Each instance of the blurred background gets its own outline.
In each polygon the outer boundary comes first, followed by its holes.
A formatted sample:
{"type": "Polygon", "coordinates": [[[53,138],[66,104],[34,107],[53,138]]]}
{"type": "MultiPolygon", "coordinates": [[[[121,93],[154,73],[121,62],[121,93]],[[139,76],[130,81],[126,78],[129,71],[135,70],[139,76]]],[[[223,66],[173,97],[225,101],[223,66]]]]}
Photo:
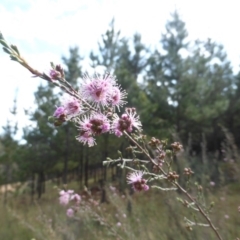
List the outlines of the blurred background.
{"type": "MultiPolygon", "coordinates": [[[[226,239],[232,239],[240,234],[238,228],[240,222],[237,212],[239,190],[240,98],[239,49],[240,35],[238,29],[240,20],[239,9],[240,1],[209,1],[171,0],[167,1],[155,0],[142,1],[96,0],[69,1],[59,0],[0,0],[0,30],[8,43],[17,45],[22,55],[32,67],[42,72],[49,72],[51,62],[63,65],[67,80],[77,88],[82,76],[86,71],[90,73],[108,71],[116,75],[120,84],[128,93],[128,106],[135,107],[140,115],[145,135],[168,139],[170,143],[177,140],[183,144],[184,150],[175,162],[175,169],[180,173],[186,165],[194,170],[194,181],[207,188],[206,193],[215,198],[219,211],[217,217],[219,225],[226,228],[225,235],[226,239]],[[233,209],[221,207],[233,205],[233,209]],[[232,196],[227,203],[227,196],[232,196]],[[229,225],[226,221],[233,221],[229,225]]],[[[109,157],[117,157],[117,151],[121,150],[124,156],[130,157],[125,150],[129,143],[125,140],[106,135],[97,139],[98,145],[90,149],[74,140],[78,130],[70,123],[58,128],[47,122],[48,116],[52,115],[60,100],[59,91],[46,82],[32,77],[28,71],[10,59],[1,48],[0,53],[1,82],[0,95],[1,116],[0,121],[0,181],[3,204],[9,204],[23,210],[18,218],[8,209],[9,221],[2,219],[3,229],[0,233],[0,239],[29,239],[34,236],[38,239],[48,239],[34,233],[29,227],[21,227],[10,233],[7,228],[12,222],[26,222],[21,214],[27,211],[21,204],[45,201],[42,207],[48,209],[58,194],[50,194],[54,185],[60,187],[67,184],[80,191],[85,187],[92,188],[97,187],[102,204],[107,201],[105,188],[109,183],[115,186],[120,196],[129,190],[124,181],[126,172],[113,166],[108,169],[102,166],[102,161],[109,157]],[[16,238],[21,233],[22,237],[16,238]]],[[[160,231],[158,226],[151,223],[150,235],[143,235],[141,239],[173,239],[176,235],[182,239],[202,239],[202,235],[210,239],[215,239],[207,232],[195,231],[188,233],[175,222],[175,233],[164,226],[160,231]]],[[[154,219],[154,209],[159,208],[168,216],[169,210],[180,222],[183,215],[175,216],[181,210],[170,208],[168,196],[161,195],[168,207],[156,205],[156,195],[151,195],[150,218],[154,219]]],[[[65,239],[96,239],[93,235],[82,235],[77,231],[73,238],[64,235],[65,239]]],[[[141,199],[140,205],[144,206],[149,199],[141,199]]],[[[34,213],[34,205],[29,214],[30,220],[34,213]]],[[[126,201],[126,206],[121,202],[122,210],[130,204],[126,201]]],[[[132,235],[127,235],[126,239],[134,239],[132,235]]],[[[138,237],[142,234],[138,232],[133,236],[138,237]]],[[[108,239],[102,232],[102,239],[108,239]]]]}

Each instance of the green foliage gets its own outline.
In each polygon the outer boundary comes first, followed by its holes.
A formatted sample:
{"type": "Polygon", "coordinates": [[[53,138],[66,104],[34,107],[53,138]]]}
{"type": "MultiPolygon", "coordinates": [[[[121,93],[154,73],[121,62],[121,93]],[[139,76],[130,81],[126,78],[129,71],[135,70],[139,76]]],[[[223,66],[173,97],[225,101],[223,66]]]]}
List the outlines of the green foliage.
{"type": "MultiPolygon", "coordinates": [[[[14,138],[17,133],[18,129],[18,125],[17,122],[14,123],[8,120],[7,121],[6,126],[3,127],[4,132],[0,138],[0,171],[1,175],[0,180],[0,184],[6,183],[10,183],[16,181],[18,177],[17,175],[18,167],[16,164],[15,160],[17,157],[17,152],[19,147],[18,143],[14,138]]],[[[17,113],[17,99],[16,96],[13,103],[13,107],[10,111],[14,117],[17,113]]],[[[7,196],[5,194],[5,202],[7,196]]]]}

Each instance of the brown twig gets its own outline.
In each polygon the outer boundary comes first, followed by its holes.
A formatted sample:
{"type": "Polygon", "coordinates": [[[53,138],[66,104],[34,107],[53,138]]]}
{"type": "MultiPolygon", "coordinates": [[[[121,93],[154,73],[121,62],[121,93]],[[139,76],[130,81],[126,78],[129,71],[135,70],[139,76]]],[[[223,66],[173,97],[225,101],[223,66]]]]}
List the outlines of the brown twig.
{"type": "MultiPolygon", "coordinates": [[[[172,181],[172,184],[176,186],[182,193],[184,193],[187,198],[193,202],[203,217],[205,218],[208,223],[210,227],[214,232],[219,240],[223,240],[217,229],[213,224],[210,219],[201,207],[191,195],[177,182],[176,181],[172,181]]],[[[163,168],[156,163],[145,149],[134,139],[125,131],[124,134],[146,155],[153,165],[154,164],[162,173],[162,174],[166,176],[167,178],[168,174],[163,170],[163,168]]]]}

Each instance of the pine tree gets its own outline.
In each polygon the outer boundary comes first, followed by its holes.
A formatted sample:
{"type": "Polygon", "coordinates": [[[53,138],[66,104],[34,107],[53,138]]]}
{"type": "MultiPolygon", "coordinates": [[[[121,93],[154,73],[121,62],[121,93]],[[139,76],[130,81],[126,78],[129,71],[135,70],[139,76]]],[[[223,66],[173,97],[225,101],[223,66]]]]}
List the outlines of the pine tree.
{"type": "MultiPolygon", "coordinates": [[[[58,160],[57,155],[56,147],[58,143],[54,141],[54,135],[57,133],[53,125],[47,122],[48,120],[48,116],[52,115],[53,106],[57,105],[57,99],[53,92],[53,87],[48,83],[45,85],[40,85],[37,90],[34,94],[35,96],[36,110],[32,112],[26,111],[26,113],[30,115],[30,119],[36,124],[36,127],[26,127],[24,130],[24,138],[28,144],[24,147],[27,151],[26,155],[28,160],[24,161],[20,164],[22,170],[28,171],[24,175],[29,177],[37,175],[37,189],[38,197],[39,199],[44,192],[45,180],[46,174],[51,175],[54,166],[58,160]]],[[[33,179],[34,182],[34,176],[33,179]]]]}
{"type": "MultiPolygon", "coordinates": [[[[112,19],[107,30],[102,36],[101,42],[98,43],[98,52],[96,53],[91,52],[90,54],[90,58],[92,62],[91,66],[95,68],[98,66],[105,66],[106,70],[106,71],[111,72],[116,69],[117,62],[119,61],[119,54],[120,40],[121,42],[120,35],[120,31],[116,31],[115,28],[114,23],[114,19],[112,19]]],[[[116,142],[113,137],[114,136],[109,136],[109,134],[108,134],[100,137],[99,137],[98,141],[98,145],[99,151],[101,151],[102,152],[100,161],[102,162],[104,160],[109,156],[109,150],[112,149],[113,151],[116,142]]],[[[103,167],[103,171],[102,180],[106,181],[107,175],[106,167],[103,167]]]]}
{"type": "MultiPolygon", "coordinates": [[[[8,202],[7,201],[7,196],[8,192],[7,187],[8,184],[13,182],[16,181],[18,166],[17,168],[16,161],[17,153],[19,146],[18,141],[14,140],[18,130],[18,126],[17,121],[13,124],[11,120],[7,120],[6,126],[3,126],[4,133],[0,136],[0,144],[1,148],[0,155],[0,163],[1,167],[0,169],[1,175],[0,180],[2,184],[5,184],[6,188],[4,194],[4,203],[8,202]]],[[[17,112],[17,100],[16,96],[13,103],[13,107],[10,111],[14,118],[16,118],[17,112]]]]}
{"type": "MultiPolygon", "coordinates": [[[[195,134],[199,136],[204,133],[208,136],[207,141],[209,150],[213,150],[220,149],[221,141],[223,137],[220,129],[219,124],[224,124],[223,117],[229,105],[229,97],[233,91],[234,81],[231,65],[227,58],[227,56],[222,45],[215,43],[209,39],[202,42],[196,40],[193,53],[188,59],[189,65],[191,70],[185,73],[186,85],[183,89],[186,89],[185,95],[187,96],[184,107],[185,115],[191,130],[195,132],[195,134]],[[194,127],[190,125],[196,125],[194,127]]],[[[199,139],[195,141],[199,141],[199,139]]]]}
{"type": "Polygon", "coordinates": [[[184,96],[182,94],[182,88],[184,79],[184,73],[188,71],[188,67],[185,63],[185,59],[182,54],[188,52],[188,43],[187,38],[188,34],[184,23],[177,12],[172,13],[172,19],[166,23],[166,33],[162,34],[160,49],[156,49],[154,53],[150,57],[148,61],[149,66],[147,74],[145,78],[146,86],[146,92],[151,102],[152,108],[151,114],[149,114],[149,122],[156,134],[156,128],[166,135],[174,124],[178,133],[182,127],[181,125],[183,120],[183,111],[182,100],[184,96]]]}
{"type": "Polygon", "coordinates": [[[99,52],[97,54],[92,52],[90,54],[90,58],[92,62],[91,65],[94,68],[100,65],[105,66],[107,71],[111,72],[112,71],[116,68],[116,65],[119,59],[119,53],[118,55],[120,40],[121,42],[120,35],[120,31],[116,31],[115,28],[114,24],[114,20],[113,18],[109,25],[109,29],[103,34],[102,35],[102,42],[98,42],[98,50],[99,52]]]}
{"type": "MultiPolygon", "coordinates": [[[[73,136],[75,136],[75,128],[73,128],[73,124],[72,124],[68,122],[62,126],[58,129],[58,135],[62,135],[62,140],[64,147],[62,146],[59,150],[61,153],[63,148],[63,154],[64,158],[63,173],[63,183],[67,185],[67,178],[68,174],[70,157],[74,150],[74,148],[77,149],[76,142],[73,136]]],[[[82,69],[80,64],[83,59],[79,54],[79,50],[76,46],[75,48],[70,48],[69,51],[69,58],[64,57],[62,58],[64,63],[67,68],[65,72],[65,79],[72,85],[74,89],[78,90],[79,78],[81,77],[82,73],[82,69]]],[[[72,162],[71,160],[72,169],[76,167],[76,165],[73,160],[72,162]]],[[[81,146],[79,151],[83,151],[83,146],[81,146]]],[[[84,160],[80,158],[80,166],[82,166],[81,160],[82,161],[84,160]]]]}

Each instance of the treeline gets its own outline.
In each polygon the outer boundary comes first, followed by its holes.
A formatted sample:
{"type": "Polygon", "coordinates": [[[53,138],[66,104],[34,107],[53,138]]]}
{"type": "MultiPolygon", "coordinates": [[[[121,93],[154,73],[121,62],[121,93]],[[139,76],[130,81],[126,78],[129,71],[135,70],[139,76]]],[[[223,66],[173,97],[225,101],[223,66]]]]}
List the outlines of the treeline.
{"type": "MultiPolygon", "coordinates": [[[[189,158],[199,157],[200,161],[191,161],[191,166],[197,170],[202,163],[209,165],[211,170],[210,179],[219,180],[219,171],[218,164],[236,158],[234,140],[237,146],[240,142],[240,73],[234,74],[223,46],[211,40],[190,42],[185,24],[180,18],[178,13],[174,12],[167,23],[158,45],[154,50],[144,44],[139,33],[134,34],[132,38],[122,37],[120,32],[115,29],[113,20],[110,24],[108,29],[102,36],[98,51],[90,53],[91,66],[96,67],[103,64],[109,72],[114,72],[120,84],[128,93],[128,106],[135,107],[140,115],[144,131],[148,135],[171,141],[178,140],[184,145],[189,158]],[[202,156],[207,153],[212,154],[208,159],[202,156]],[[229,148],[233,153],[227,153],[229,148]]],[[[101,162],[108,157],[117,157],[117,150],[122,151],[124,155],[129,156],[125,149],[129,143],[123,138],[119,138],[109,135],[102,136],[97,139],[97,146],[90,148],[84,146],[76,141],[77,130],[71,123],[67,123],[60,127],[55,127],[46,121],[59,104],[60,93],[56,92],[50,84],[39,85],[34,95],[37,108],[34,112],[26,111],[35,127],[25,127],[23,138],[27,143],[21,146],[14,139],[17,128],[7,123],[0,143],[1,183],[7,183],[22,180],[31,180],[33,194],[36,189],[40,197],[44,190],[44,182],[48,179],[62,179],[61,183],[67,183],[70,176],[74,176],[82,185],[88,185],[89,174],[96,168],[95,174],[100,171],[100,179],[106,179],[108,172],[101,166],[101,162]]],[[[77,46],[69,50],[69,55],[62,58],[66,71],[66,78],[76,89],[83,73],[82,66],[83,59],[77,46]]],[[[112,168],[111,177],[122,175],[112,168]]],[[[16,114],[15,104],[12,114],[16,114]]]]}

